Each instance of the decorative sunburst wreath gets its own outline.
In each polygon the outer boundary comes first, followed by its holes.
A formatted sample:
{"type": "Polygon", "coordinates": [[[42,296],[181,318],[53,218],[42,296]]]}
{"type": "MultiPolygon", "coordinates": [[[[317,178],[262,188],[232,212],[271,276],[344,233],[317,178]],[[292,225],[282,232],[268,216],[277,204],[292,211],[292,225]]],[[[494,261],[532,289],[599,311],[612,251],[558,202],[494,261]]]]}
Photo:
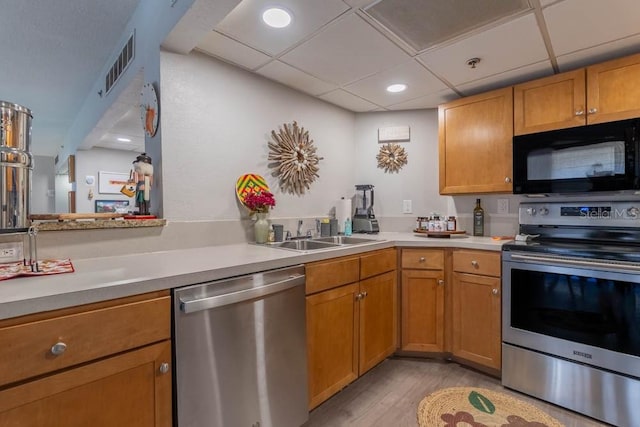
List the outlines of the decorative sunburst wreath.
{"type": "Polygon", "coordinates": [[[408,162],[407,158],[407,154],[403,147],[402,148],[399,144],[389,143],[381,146],[380,150],[376,158],[378,162],[378,168],[384,169],[385,172],[389,173],[398,172],[408,162]]]}
{"type": "Polygon", "coordinates": [[[318,164],[323,158],[318,156],[313,141],[309,139],[309,133],[301,127],[295,121],[291,124],[284,123],[277,133],[274,129],[271,133],[273,140],[268,142],[269,151],[268,160],[274,162],[269,164],[270,168],[275,169],[273,175],[278,177],[280,188],[287,193],[302,195],[306,190],[310,189],[310,185],[318,178],[319,169],[318,164]]]}

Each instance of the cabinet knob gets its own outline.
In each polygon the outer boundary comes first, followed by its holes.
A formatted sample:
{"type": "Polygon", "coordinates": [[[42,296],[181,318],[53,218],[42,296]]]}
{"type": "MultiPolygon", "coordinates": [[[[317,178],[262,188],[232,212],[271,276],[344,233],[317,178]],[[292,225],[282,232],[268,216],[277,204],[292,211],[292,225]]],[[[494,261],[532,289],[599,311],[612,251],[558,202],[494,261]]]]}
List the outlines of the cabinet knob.
{"type": "Polygon", "coordinates": [[[497,288],[493,288],[492,290],[492,294],[494,295],[498,295],[499,291],[497,288]]]}
{"type": "Polygon", "coordinates": [[[426,261],[426,258],[424,257],[420,257],[419,259],[419,263],[420,261],[421,263],[426,261]]]}
{"type": "Polygon", "coordinates": [[[58,342],[52,346],[50,350],[51,354],[55,355],[56,356],[63,354],[66,350],[67,346],[64,342],[58,342]]]}
{"type": "Polygon", "coordinates": [[[362,299],[363,297],[362,293],[359,293],[355,295],[355,300],[358,301],[362,299]]]}
{"type": "Polygon", "coordinates": [[[361,295],[362,295],[362,298],[367,297],[368,293],[369,292],[364,291],[361,295]]]}
{"type": "Polygon", "coordinates": [[[580,116],[584,115],[584,110],[582,109],[580,109],[575,111],[575,116],[580,116]]]}
{"type": "Polygon", "coordinates": [[[162,362],[159,367],[159,371],[161,374],[165,374],[169,372],[169,363],[165,362],[162,362]]]}
{"type": "Polygon", "coordinates": [[[593,114],[597,113],[598,109],[596,108],[590,108],[588,111],[589,114],[593,114]]]}
{"type": "Polygon", "coordinates": [[[437,283],[439,284],[437,285],[443,286],[445,283],[443,279],[439,279],[437,283]]]}
{"type": "Polygon", "coordinates": [[[472,266],[476,268],[480,267],[479,266],[479,265],[478,261],[474,260],[472,260],[471,263],[472,266]]]}
{"type": "Polygon", "coordinates": [[[509,183],[511,182],[511,178],[509,177],[505,177],[504,183],[505,181],[505,183],[509,183]]]}

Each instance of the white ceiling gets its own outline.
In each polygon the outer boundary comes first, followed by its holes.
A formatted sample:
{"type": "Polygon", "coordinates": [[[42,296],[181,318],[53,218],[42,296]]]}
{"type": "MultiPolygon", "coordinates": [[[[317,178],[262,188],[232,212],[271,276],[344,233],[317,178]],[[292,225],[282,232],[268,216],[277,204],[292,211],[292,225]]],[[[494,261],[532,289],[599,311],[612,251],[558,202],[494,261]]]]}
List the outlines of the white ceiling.
{"type": "MultiPolygon", "coordinates": [[[[194,9],[211,16],[184,17],[174,31],[193,38],[189,31],[207,22],[220,22],[197,43],[196,49],[298,90],[356,112],[432,108],[449,100],[618,57],[640,51],[640,0],[508,0],[526,8],[514,14],[487,19],[487,11],[501,9],[504,0],[243,0],[221,20],[217,15],[230,0],[217,0],[216,7],[211,7],[210,0],[195,0],[194,9]],[[274,3],[285,7],[293,13],[293,23],[289,28],[278,30],[263,26],[259,14],[265,7],[274,3]],[[428,22],[432,25],[442,22],[456,31],[452,36],[432,42],[402,38],[429,33],[421,26],[428,22]],[[385,91],[387,84],[405,82],[408,90],[394,95],[385,91]],[[481,59],[474,70],[465,64],[473,56],[481,59]],[[483,22],[474,22],[475,16],[483,17],[483,22]],[[428,46],[419,50],[413,46],[428,46]]],[[[80,2],[76,0],[0,0],[0,58],[0,100],[17,103],[31,109],[34,115],[32,152],[42,155],[56,154],[98,75],[110,58],[140,0],[96,0],[80,2]]],[[[142,80],[138,77],[112,106],[82,144],[83,149],[94,146],[142,151],[144,139],[138,116],[138,102],[142,80]],[[130,137],[132,144],[115,145],[113,140],[120,136],[130,137]]]]}
{"type": "Polygon", "coordinates": [[[487,18],[490,10],[504,8],[504,0],[381,0],[244,0],[197,45],[198,50],[291,87],[353,111],[370,111],[433,108],[442,102],[496,88],[580,67],[640,51],[640,1],[634,0],[511,0],[511,6],[524,5],[523,9],[510,14],[487,18]],[[292,26],[282,29],[269,28],[260,21],[261,12],[274,3],[293,12],[292,26]],[[456,33],[445,39],[410,41],[407,36],[428,33],[421,25],[426,21],[454,29],[456,33]],[[391,94],[384,89],[390,84],[399,82],[409,85],[406,92],[391,94]],[[481,60],[474,69],[467,66],[467,60],[477,57],[481,60]],[[478,23],[473,17],[481,15],[485,21],[478,23]],[[419,51],[413,46],[428,46],[419,51]]]}

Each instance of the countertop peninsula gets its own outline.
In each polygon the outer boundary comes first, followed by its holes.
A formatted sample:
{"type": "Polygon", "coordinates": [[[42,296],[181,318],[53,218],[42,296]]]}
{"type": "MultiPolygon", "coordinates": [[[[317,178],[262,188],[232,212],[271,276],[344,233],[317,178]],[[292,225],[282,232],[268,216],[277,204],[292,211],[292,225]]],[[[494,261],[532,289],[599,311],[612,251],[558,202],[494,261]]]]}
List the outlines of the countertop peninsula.
{"type": "Polygon", "coordinates": [[[462,248],[499,251],[504,241],[493,240],[489,237],[455,236],[448,238],[432,238],[410,233],[383,232],[375,235],[357,235],[372,239],[371,243],[362,244],[305,252],[299,252],[246,243],[107,257],[72,260],[76,272],[48,276],[26,277],[5,280],[0,283],[0,319],[13,317],[160,290],[173,288],[315,261],[391,247],[437,247],[462,248]]]}

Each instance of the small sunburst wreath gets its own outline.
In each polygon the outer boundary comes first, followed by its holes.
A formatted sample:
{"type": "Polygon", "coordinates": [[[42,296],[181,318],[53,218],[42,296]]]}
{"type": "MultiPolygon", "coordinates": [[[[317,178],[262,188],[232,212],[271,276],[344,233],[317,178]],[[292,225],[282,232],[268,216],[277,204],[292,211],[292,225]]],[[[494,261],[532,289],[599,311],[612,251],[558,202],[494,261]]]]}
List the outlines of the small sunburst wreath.
{"type": "Polygon", "coordinates": [[[390,173],[398,172],[408,162],[407,158],[407,154],[403,147],[402,148],[399,144],[389,143],[381,146],[380,150],[376,158],[378,162],[378,168],[384,169],[385,172],[390,173]]]}
{"type": "Polygon", "coordinates": [[[275,169],[272,175],[278,177],[280,188],[287,193],[302,195],[319,176],[319,161],[323,159],[317,155],[313,140],[309,140],[309,133],[295,121],[291,124],[284,123],[277,133],[274,129],[271,133],[273,140],[268,142],[269,151],[268,160],[274,162],[269,164],[270,168],[275,169]]]}

